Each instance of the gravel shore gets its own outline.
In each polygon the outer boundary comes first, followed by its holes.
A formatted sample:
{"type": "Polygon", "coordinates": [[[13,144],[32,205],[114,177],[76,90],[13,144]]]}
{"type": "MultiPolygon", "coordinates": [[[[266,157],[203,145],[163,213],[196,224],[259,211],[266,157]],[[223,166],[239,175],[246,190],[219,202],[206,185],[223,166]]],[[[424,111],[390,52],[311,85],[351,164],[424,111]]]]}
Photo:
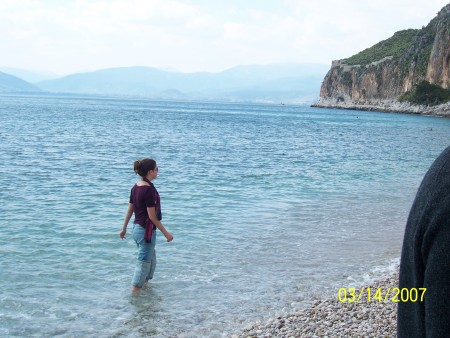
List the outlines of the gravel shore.
{"type": "MultiPolygon", "coordinates": [[[[365,286],[359,301],[345,303],[338,300],[337,293],[335,298],[319,301],[308,308],[289,315],[271,320],[264,324],[258,324],[244,329],[242,333],[231,336],[235,338],[264,337],[396,337],[397,303],[393,302],[390,294],[386,301],[374,299],[377,289],[381,291],[382,299],[386,294],[388,288],[392,289],[398,287],[398,267],[394,274],[369,286],[365,286]],[[368,301],[367,288],[371,290],[370,302],[368,301]]],[[[356,298],[362,287],[356,289],[356,298]]],[[[343,292],[340,299],[345,299],[343,292]]],[[[347,299],[350,297],[347,292],[347,299]]]]}

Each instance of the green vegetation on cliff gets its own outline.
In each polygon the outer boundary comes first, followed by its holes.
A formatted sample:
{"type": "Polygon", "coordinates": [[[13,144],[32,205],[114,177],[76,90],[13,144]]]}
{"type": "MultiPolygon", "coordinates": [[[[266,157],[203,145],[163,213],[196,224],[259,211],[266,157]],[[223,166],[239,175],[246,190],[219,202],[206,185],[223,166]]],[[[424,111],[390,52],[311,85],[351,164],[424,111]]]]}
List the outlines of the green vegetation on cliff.
{"type": "Polygon", "coordinates": [[[339,107],[342,100],[346,106],[365,104],[376,106],[380,100],[398,100],[416,105],[429,106],[437,105],[448,102],[450,105],[450,80],[448,76],[450,65],[449,49],[450,43],[450,3],[441,9],[436,17],[420,29],[408,29],[397,32],[390,37],[348,58],[334,61],[322,84],[320,93],[321,101],[326,102],[335,102],[339,107]],[[411,90],[405,94],[406,89],[411,90]]]}
{"type": "Polygon", "coordinates": [[[413,29],[410,29],[397,32],[390,38],[382,41],[369,48],[368,48],[345,60],[345,63],[349,65],[361,65],[363,66],[380,60],[386,57],[391,56],[396,59],[404,55],[411,46],[419,30],[413,29]]]}
{"type": "Polygon", "coordinates": [[[402,102],[406,101],[413,104],[426,105],[431,106],[441,104],[446,102],[450,100],[450,89],[445,89],[437,85],[428,83],[427,81],[421,81],[420,83],[413,87],[413,89],[405,93],[400,96],[399,101],[402,102]]]}

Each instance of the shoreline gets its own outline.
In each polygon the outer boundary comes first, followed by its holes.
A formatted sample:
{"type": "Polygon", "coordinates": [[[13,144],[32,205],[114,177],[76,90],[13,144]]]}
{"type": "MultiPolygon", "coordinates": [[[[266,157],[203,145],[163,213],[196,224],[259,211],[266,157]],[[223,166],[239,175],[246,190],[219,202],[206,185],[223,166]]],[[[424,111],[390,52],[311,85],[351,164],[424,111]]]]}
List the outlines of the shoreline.
{"type": "Polygon", "coordinates": [[[435,106],[430,106],[412,105],[408,103],[404,103],[394,100],[384,100],[368,101],[363,103],[347,102],[341,102],[337,103],[335,100],[327,99],[321,99],[320,101],[311,105],[311,107],[320,108],[356,110],[381,112],[405,114],[410,114],[441,117],[450,118],[450,103],[447,103],[435,106]]]}
{"type": "MultiPolygon", "coordinates": [[[[397,333],[397,303],[392,301],[392,297],[388,297],[386,302],[375,300],[374,297],[376,290],[380,290],[382,295],[386,296],[387,290],[398,287],[398,278],[399,266],[397,265],[395,271],[368,285],[360,288],[355,287],[357,296],[362,290],[359,301],[351,302],[339,302],[338,296],[317,301],[313,305],[294,313],[271,319],[264,323],[255,324],[243,329],[241,333],[232,335],[233,338],[245,338],[256,337],[260,338],[279,337],[373,337],[395,337],[397,333]],[[367,292],[369,287],[371,291],[370,303],[367,292]]],[[[345,300],[343,292],[340,300],[345,300]]]]}

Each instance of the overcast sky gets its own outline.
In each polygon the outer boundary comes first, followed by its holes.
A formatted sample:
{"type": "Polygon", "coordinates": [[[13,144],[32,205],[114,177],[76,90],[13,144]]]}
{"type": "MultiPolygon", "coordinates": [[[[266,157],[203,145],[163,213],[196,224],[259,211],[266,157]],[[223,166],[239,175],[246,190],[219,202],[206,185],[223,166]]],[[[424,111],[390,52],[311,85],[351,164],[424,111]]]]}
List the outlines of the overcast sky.
{"type": "Polygon", "coordinates": [[[398,30],[426,26],[442,7],[448,3],[444,0],[312,0],[123,0],[0,0],[0,67],[12,67],[40,71],[50,71],[60,75],[76,72],[95,70],[112,67],[145,66],[176,69],[185,72],[206,71],[217,72],[239,64],[264,64],[282,62],[312,62],[330,65],[332,60],[348,57],[390,36],[398,30]]]}

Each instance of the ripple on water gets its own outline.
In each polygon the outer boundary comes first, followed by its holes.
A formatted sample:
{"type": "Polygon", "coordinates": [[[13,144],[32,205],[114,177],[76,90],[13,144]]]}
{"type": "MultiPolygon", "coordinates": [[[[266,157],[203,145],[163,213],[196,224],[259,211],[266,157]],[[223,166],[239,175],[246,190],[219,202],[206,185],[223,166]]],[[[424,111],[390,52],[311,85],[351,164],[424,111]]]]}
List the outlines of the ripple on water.
{"type": "Polygon", "coordinates": [[[317,109],[299,106],[166,102],[120,99],[0,96],[2,151],[0,155],[0,222],[4,231],[0,232],[1,254],[0,336],[95,336],[100,332],[105,336],[225,336],[250,323],[306,306],[314,299],[333,294],[337,288],[373,278],[399,254],[406,216],[419,183],[429,165],[448,143],[450,120],[408,115],[317,109]],[[137,179],[132,170],[133,160],[148,156],[156,158],[161,173],[155,183],[162,197],[163,222],[174,235],[175,241],[167,244],[160,233],[157,240],[158,264],[154,279],[138,298],[129,297],[129,285],[134,266],[134,246],[130,230],[124,242],[118,238],[131,187],[137,179]],[[143,121],[150,121],[136,136],[136,126],[143,121]]]}

